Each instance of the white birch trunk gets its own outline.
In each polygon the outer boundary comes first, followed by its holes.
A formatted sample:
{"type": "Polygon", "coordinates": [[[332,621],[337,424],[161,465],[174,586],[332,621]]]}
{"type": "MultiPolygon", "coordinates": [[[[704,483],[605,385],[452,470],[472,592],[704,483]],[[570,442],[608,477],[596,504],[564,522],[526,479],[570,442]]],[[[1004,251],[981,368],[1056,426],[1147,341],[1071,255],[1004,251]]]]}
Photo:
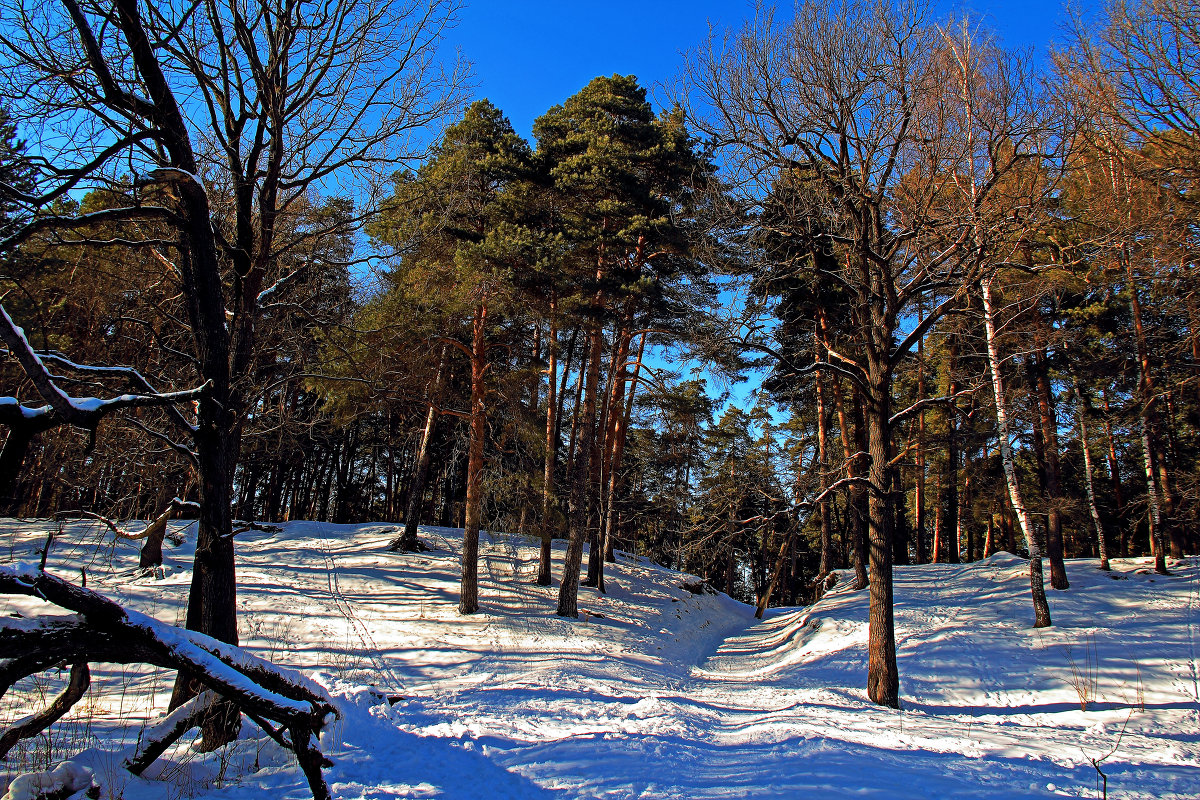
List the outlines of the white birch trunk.
{"type": "Polygon", "coordinates": [[[1090,514],[1092,518],[1096,533],[1101,570],[1109,570],[1109,556],[1105,534],[1097,505],[1094,487],[1093,468],[1085,416],[1085,406],[1082,392],[1077,377],[1074,382],[1074,392],[1077,400],[1078,426],[1085,473],[1085,484],[1090,514]]]}
{"type": "Polygon", "coordinates": [[[1005,391],[1001,372],[991,291],[992,277],[981,280],[987,351],[991,375],[1002,464],[1011,505],[1017,517],[1029,552],[1031,587],[1035,612],[1035,627],[1049,627],[1051,623],[1044,587],[1042,571],[1042,556],[1028,512],[1023,502],[1017,478],[1011,442],[1005,391]]]}

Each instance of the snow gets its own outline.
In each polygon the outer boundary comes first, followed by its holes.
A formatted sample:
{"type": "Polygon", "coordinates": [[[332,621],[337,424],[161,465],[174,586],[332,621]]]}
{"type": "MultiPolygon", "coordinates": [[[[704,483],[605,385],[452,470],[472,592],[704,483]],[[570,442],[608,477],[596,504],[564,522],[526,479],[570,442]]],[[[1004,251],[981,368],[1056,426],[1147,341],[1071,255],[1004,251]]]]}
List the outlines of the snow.
{"type": "Polygon", "coordinates": [[[27,584],[32,584],[37,578],[41,571],[38,565],[31,562],[24,562],[18,561],[9,568],[16,579],[27,584]]]}
{"type": "Polygon", "coordinates": [[[48,405],[32,408],[21,404],[17,398],[11,397],[0,397],[0,406],[6,407],[15,406],[23,419],[31,421],[37,418],[50,414],[52,411],[52,407],[48,405]]]}
{"type": "Polygon", "coordinates": [[[34,800],[52,792],[77,792],[89,788],[93,781],[93,771],[89,768],[67,760],[51,771],[28,772],[18,776],[11,782],[5,795],[0,800],[34,800]]]}
{"type": "MultiPolygon", "coordinates": [[[[1111,575],[1082,560],[1068,562],[1071,590],[1049,593],[1055,628],[1033,630],[1026,561],[1004,553],[975,564],[896,567],[896,615],[902,710],[877,708],[865,698],[867,595],[850,591],[848,576],[815,607],[769,610],[764,620],[724,595],[694,595],[679,587],[687,577],[624,554],[608,570],[609,596],[581,588],[579,620],[553,616],[558,587],[535,586],[537,543],[504,533],[485,538],[481,561],[481,613],[465,618],[456,613],[460,530],[421,528],[433,552],[404,555],[385,551],[395,529],[383,524],[344,526],[293,521],[279,533],[248,531],[238,536],[242,645],[264,658],[305,672],[333,695],[341,716],[321,734],[322,749],[336,762],[325,774],[339,798],[775,798],[826,791],[872,798],[1006,798],[1099,797],[1095,758],[1107,775],[1111,798],[1189,798],[1200,795],[1200,690],[1196,663],[1200,559],[1171,562],[1172,577],[1154,575],[1147,560],[1115,560],[1111,575]],[[1081,710],[1073,674],[1093,700],[1081,710]]],[[[73,760],[96,768],[99,783],[118,782],[126,800],[163,797],[162,780],[188,780],[188,793],[204,798],[307,797],[305,782],[293,759],[247,722],[243,739],[220,754],[200,757],[180,745],[142,779],[105,767],[165,712],[171,676],[100,665],[93,672],[90,728],[98,734],[73,760]]],[[[191,544],[167,552],[166,580],[135,578],[136,546],[106,541],[97,523],[69,524],[50,555],[49,571],[70,576],[86,564],[90,587],[166,622],[180,622],[190,578],[191,544]]],[[[0,559],[30,559],[45,540],[46,523],[0,522],[0,559]]],[[[13,612],[29,617],[48,608],[34,598],[1,598],[0,621],[13,612]]]]}

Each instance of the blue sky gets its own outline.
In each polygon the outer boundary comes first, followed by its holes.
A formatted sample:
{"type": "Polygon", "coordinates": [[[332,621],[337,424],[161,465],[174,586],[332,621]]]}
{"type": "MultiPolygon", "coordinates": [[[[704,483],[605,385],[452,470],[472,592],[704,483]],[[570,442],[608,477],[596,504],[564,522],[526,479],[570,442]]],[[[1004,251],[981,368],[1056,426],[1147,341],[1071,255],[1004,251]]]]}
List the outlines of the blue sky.
{"type": "MultiPolygon", "coordinates": [[[[534,119],[576,92],[596,75],[633,74],[656,96],[655,87],[670,81],[679,71],[682,51],[693,49],[706,39],[710,22],[717,28],[736,27],[751,13],[752,5],[740,0],[640,0],[609,0],[605,2],[576,2],[569,0],[474,0],[462,10],[460,22],[446,40],[475,65],[476,96],[486,97],[508,115],[518,133],[529,138],[534,119]]],[[[1046,45],[1059,36],[1066,15],[1061,2],[977,0],[973,2],[939,2],[933,7],[936,18],[963,11],[998,32],[1008,47],[1033,47],[1038,55],[1046,54],[1046,45]]]]}

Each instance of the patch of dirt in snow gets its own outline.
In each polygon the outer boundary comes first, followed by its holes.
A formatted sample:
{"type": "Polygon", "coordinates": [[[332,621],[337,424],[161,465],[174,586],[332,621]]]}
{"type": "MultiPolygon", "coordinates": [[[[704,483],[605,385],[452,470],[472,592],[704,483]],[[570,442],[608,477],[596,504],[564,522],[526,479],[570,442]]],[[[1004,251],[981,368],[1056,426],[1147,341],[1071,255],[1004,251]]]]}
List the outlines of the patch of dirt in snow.
{"type": "MultiPolygon", "coordinates": [[[[421,528],[430,552],[387,553],[393,526],[293,522],[280,531],[238,535],[242,644],[280,664],[309,670],[341,700],[342,718],[322,738],[335,764],[327,773],[335,795],[344,798],[774,798],[821,791],[879,798],[1095,797],[1097,773],[1088,760],[1113,752],[1103,763],[1113,798],[1178,798],[1200,796],[1200,680],[1196,666],[1200,560],[1175,563],[1171,578],[1148,574],[1145,560],[1116,561],[1111,575],[1084,561],[1068,562],[1071,590],[1049,593],[1055,628],[1033,631],[1026,561],[1005,553],[974,564],[896,567],[895,611],[902,710],[876,708],[866,698],[867,593],[842,584],[811,608],[770,610],[763,620],[724,595],[695,595],[679,587],[684,576],[624,554],[607,571],[608,595],[581,588],[579,620],[554,617],[558,588],[535,586],[537,543],[499,532],[483,538],[479,613],[465,618],[456,611],[461,530],[421,528]]],[[[303,798],[308,792],[292,760],[247,724],[245,738],[223,753],[200,757],[181,745],[157,769],[163,781],[131,778],[118,765],[143,724],[165,710],[171,675],[102,665],[94,670],[91,694],[56,736],[64,757],[76,754],[126,800],[171,796],[303,798]]],[[[180,622],[190,580],[191,544],[167,551],[166,579],[135,578],[136,545],[112,540],[100,523],[68,523],[50,555],[50,570],[67,577],[86,567],[89,586],[167,622],[180,622]]],[[[0,561],[35,561],[49,523],[0,521],[0,561]]],[[[50,673],[7,694],[1,723],[30,711],[62,686],[66,674],[50,673]]],[[[26,598],[4,598],[0,615],[39,613],[41,604],[26,598]]],[[[561,541],[554,550],[556,576],[564,553],[561,541]]]]}

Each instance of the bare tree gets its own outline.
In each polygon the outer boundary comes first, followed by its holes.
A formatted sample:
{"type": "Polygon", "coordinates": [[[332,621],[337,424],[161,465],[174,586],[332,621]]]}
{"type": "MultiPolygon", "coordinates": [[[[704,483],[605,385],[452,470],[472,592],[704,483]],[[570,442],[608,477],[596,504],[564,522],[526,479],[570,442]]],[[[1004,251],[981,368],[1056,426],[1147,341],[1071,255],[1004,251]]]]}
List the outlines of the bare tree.
{"type": "Polygon", "coordinates": [[[1191,0],[1109,0],[1096,20],[1076,14],[1070,30],[1071,49],[1059,56],[1059,63],[1079,97],[1103,120],[1132,141],[1132,149],[1112,148],[1111,153],[1117,156],[1137,152],[1135,164],[1152,179],[1174,185],[1185,199],[1200,176],[1200,85],[1195,77],[1200,73],[1200,8],[1191,0]]]}
{"type": "Polygon", "coordinates": [[[921,6],[851,1],[832,6],[808,1],[797,6],[793,22],[779,25],[765,8],[737,34],[713,41],[692,58],[687,69],[694,124],[725,152],[733,183],[751,214],[781,181],[802,173],[809,188],[797,208],[796,231],[811,228],[813,219],[823,219],[823,239],[815,246],[831,258],[813,259],[819,281],[836,285],[848,299],[851,336],[825,349],[818,363],[793,367],[796,375],[823,373],[850,381],[863,396],[868,464],[864,476],[869,496],[870,615],[868,693],[875,703],[898,707],[892,585],[895,451],[892,444],[897,424],[934,402],[947,402],[952,398],[925,398],[901,412],[893,409],[893,375],[912,348],[995,262],[979,253],[981,221],[1001,219],[1009,208],[996,197],[1005,176],[1037,156],[1029,74],[995,47],[974,53],[960,67],[949,36],[929,23],[921,6]]]}
{"type": "Polygon", "coordinates": [[[0,242],[4,253],[41,234],[74,244],[113,244],[81,239],[83,226],[109,225],[113,241],[161,261],[183,297],[184,318],[163,320],[189,331],[188,349],[176,353],[208,387],[189,432],[198,467],[201,510],[187,626],[226,642],[237,642],[231,500],[233,479],[256,375],[260,326],[267,317],[306,313],[296,290],[309,272],[325,267],[320,258],[296,259],[312,239],[336,232],[318,225],[289,225],[289,215],[330,189],[356,191],[357,212],[337,218],[337,228],[350,234],[375,208],[371,178],[419,152],[425,130],[458,103],[459,70],[445,71],[436,59],[436,43],[457,9],[454,0],[421,0],[387,5],[355,0],[324,4],[223,0],[176,4],[63,0],[61,5],[4,0],[5,33],[0,40],[2,93],[15,121],[29,131],[36,175],[34,191],[13,193],[24,206],[26,222],[0,242]],[[97,187],[114,187],[121,202],[93,214],[66,217],[47,211],[49,204],[74,192],[97,187]]]}

